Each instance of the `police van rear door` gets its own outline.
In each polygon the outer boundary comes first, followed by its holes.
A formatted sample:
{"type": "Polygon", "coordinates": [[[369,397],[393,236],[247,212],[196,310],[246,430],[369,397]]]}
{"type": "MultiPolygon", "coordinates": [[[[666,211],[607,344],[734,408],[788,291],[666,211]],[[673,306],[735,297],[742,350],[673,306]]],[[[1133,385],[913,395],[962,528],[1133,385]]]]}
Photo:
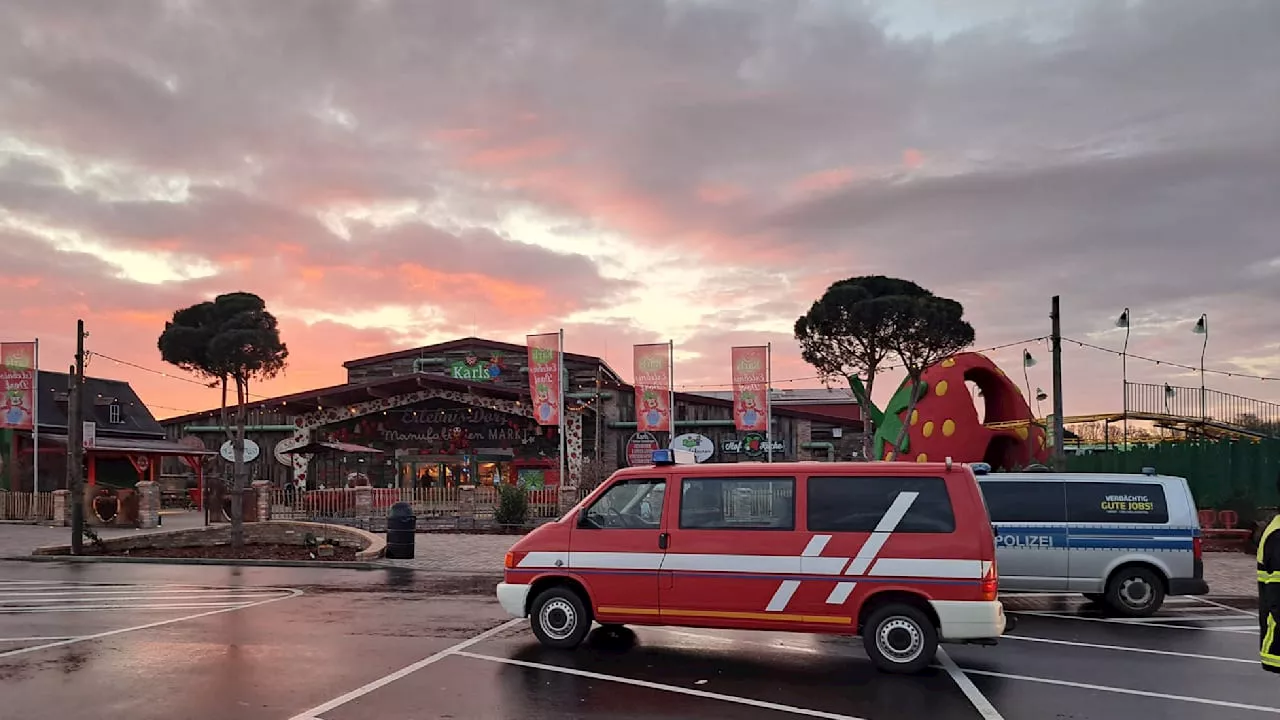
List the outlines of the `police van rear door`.
{"type": "Polygon", "coordinates": [[[1069,555],[1067,545],[1065,483],[1048,479],[987,477],[980,477],[980,485],[994,529],[1000,589],[1004,591],[1055,591],[1067,589],[1069,574],[1069,555]]]}

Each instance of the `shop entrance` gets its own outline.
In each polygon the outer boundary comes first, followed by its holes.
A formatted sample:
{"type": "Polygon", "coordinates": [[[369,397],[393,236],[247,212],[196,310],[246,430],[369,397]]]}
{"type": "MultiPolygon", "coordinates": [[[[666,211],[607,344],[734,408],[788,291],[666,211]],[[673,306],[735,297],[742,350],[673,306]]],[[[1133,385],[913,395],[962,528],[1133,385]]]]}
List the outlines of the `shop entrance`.
{"type": "Polygon", "coordinates": [[[425,455],[424,456],[402,457],[399,463],[399,487],[404,488],[425,488],[456,487],[466,485],[492,486],[502,483],[512,484],[514,480],[511,457],[482,455],[477,456],[425,455]]]}

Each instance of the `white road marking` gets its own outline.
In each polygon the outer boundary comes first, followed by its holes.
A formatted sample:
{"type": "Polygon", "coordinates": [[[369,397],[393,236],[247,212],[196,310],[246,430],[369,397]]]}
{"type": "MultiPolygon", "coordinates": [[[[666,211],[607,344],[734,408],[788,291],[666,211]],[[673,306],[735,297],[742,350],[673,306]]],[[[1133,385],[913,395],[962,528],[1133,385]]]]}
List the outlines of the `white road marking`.
{"type": "Polygon", "coordinates": [[[115,636],[134,631],[150,629],[185,621],[227,613],[289,599],[304,594],[301,590],[289,588],[270,588],[290,594],[251,603],[222,608],[155,622],[76,637],[8,651],[0,652],[0,659],[36,651],[115,636]]]}
{"type": "Polygon", "coordinates": [[[1280,714],[1280,706],[1264,706],[1228,701],[1171,694],[1117,687],[1075,682],[1048,678],[1011,674],[991,671],[962,668],[965,674],[1041,683],[1059,686],[1168,700],[1233,708],[1276,714],[1280,714]]]}
{"type": "Polygon", "coordinates": [[[1001,639],[1051,644],[1096,649],[1123,651],[1188,658],[1193,659],[1211,660],[1252,664],[1258,664],[1257,659],[1246,659],[1204,654],[1161,650],[1075,641],[1071,641],[1006,634],[1001,639]]]}
{"type": "MultiPolygon", "coordinates": [[[[457,656],[523,667],[658,690],[689,696],[716,700],[797,715],[835,720],[864,720],[855,716],[834,713],[729,695],[708,691],[665,684],[553,665],[527,661],[486,655],[459,650],[450,653],[457,656]]],[[[291,720],[303,720],[303,718],[295,718],[291,720]]]]}
{"type": "Polygon", "coordinates": [[[38,606],[57,607],[64,603],[124,603],[130,601],[179,601],[208,599],[212,600],[238,598],[246,600],[263,599],[278,596],[279,592],[209,593],[160,593],[106,597],[101,596],[85,597],[80,596],[62,597],[36,596],[23,597],[13,596],[0,596],[0,612],[12,605],[34,602],[38,606]]]}
{"type": "Polygon", "coordinates": [[[425,658],[366,684],[347,693],[294,716],[289,720],[318,720],[318,715],[343,705],[439,661],[450,655],[464,650],[525,621],[521,618],[514,618],[499,625],[433,654],[425,658]]]}
{"type": "MultiPolygon", "coordinates": [[[[1132,620],[1113,618],[1103,618],[1089,617],[1044,611],[1021,611],[1015,610],[1010,612],[1015,614],[1039,617],[1047,617],[1124,625],[1132,627],[1157,627],[1173,629],[1220,632],[1240,633],[1242,631],[1220,626],[1210,627],[1179,625],[1157,622],[1152,619],[1147,619],[1143,622],[1136,622],[1132,620]]],[[[1185,621],[1202,621],[1214,619],[1198,617],[1185,619],[1185,621]]],[[[1175,620],[1177,618],[1158,618],[1162,621],[1175,620]]],[[[1233,617],[1228,619],[1238,619],[1233,617]]]]}
{"type": "Polygon", "coordinates": [[[72,638],[72,636],[66,636],[46,637],[35,636],[31,637],[0,637],[0,642],[35,642],[50,641],[67,640],[72,638]]]}
{"type": "Polygon", "coordinates": [[[938,647],[936,657],[939,662],[984,720],[1004,720],[1004,718],[989,700],[964,673],[948,655],[943,648],[938,647]]]}
{"type": "Polygon", "coordinates": [[[246,594],[256,593],[261,595],[261,590],[252,587],[234,588],[174,589],[156,588],[142,585],[119,589],[64,592],[42,591],[0,592],[0,598],[34,599],[53,598],[97,596],[117,596],[128,595],[150,591],[154,595],[185,595],[214,594],[228,592],[246,594]]]}
{"type": "Polygon", "coordinates": [[[1247,611],[1219,602],[1196,596],[1190,596],[1191,600],[1211,606],[1231,611],[1237,615],[1257,619],[1257,613],[1247,611]]]}
{"type": "MultiPolygon", "coordinates": [[[[9,615],[53,613],[82,612],[109,610],[167,610],[208,608],[212,607],[233,608],[246,607],[253,603],[241,602],[221,602],[199,603],[173,603],[134,605],[107,605],[64,607],[42,606],[18,607],[0,607],[0,616],[9,615]]],[[[283,599],[290,596],[277,596],[277,599],[283,599]]]]}

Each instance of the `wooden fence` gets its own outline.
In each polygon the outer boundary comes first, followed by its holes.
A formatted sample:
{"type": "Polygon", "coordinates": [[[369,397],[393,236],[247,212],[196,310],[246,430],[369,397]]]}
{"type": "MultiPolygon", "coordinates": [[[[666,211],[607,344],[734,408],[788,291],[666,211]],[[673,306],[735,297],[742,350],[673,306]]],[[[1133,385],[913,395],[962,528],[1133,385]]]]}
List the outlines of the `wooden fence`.
{"type": "MultiPolygon", "coordinates": [[[[497,488],[480,486],[468,489],[454,488],[370,488],[371,506],[366,516],[383,520],[394,503],[408,502],[419,522],[456,519],[464,515],[482,522],[492,521],[498,504],[497,488]],[[471,511],[465,514],[465,506],[469,500],[471,511]]],[[[311,490],[300,493],[286,489],[273,489],[271,502],[273,518],[342,521],[357,520],[360,513],[357,501],[357,488],[311,490]]],[[[560,517],[560,502],[558,488],[528,491],[528,520],[532,522],[560,517]]]]}
{"type": "Polygon", "coordinates": [[[36,493],[26,492],[0,491],[0,520],[35,522],[51,521],[53,517],[53,496],[51,492],[36,493]]]}
{"type": "Polygon", "coordinates": [[[1067,457],[1067,468],[1074,472],[1139,473],[1146,467],[1154,468],[1159,474],[1186,477],[1199,509],[1231,509],[1238,513],[1242,522],[1251,523],[1258,509],[1280,506],[1276,485],[1280,469],[1280,440],[1240,441],[1215,441],[1163,443],[1145,447],[1136,447],[1123,452],[1101,453],[1067,457]]]}

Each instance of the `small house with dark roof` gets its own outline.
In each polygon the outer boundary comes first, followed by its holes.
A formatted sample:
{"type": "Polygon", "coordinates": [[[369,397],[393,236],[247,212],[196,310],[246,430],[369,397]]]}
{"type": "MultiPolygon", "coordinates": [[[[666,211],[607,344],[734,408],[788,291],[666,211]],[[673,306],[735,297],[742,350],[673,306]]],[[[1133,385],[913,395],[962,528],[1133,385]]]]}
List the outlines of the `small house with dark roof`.
{"type": "MultiPolygon", "coordinates": [[[[94,446],[86,450],[86,470],[89,483],[123,487],[132,486],[142,479],[156,479],[161,457],[190,457],[203,455],[204,451],[167,440],[164,429],[127,382],[86,376],[83,390],[82,421],[95,423],[94,446]]],[[[3,452],[3,465],[0,469],[0,488],[23,492],[65,489],[67,484],[68,424],[70,375],[40,370],[37,385],[37,431],[6,431],[0,438],[0,448],[3,452]],[[34,451],[38,444],[39,476],[33,489],[34,451]]]]}

